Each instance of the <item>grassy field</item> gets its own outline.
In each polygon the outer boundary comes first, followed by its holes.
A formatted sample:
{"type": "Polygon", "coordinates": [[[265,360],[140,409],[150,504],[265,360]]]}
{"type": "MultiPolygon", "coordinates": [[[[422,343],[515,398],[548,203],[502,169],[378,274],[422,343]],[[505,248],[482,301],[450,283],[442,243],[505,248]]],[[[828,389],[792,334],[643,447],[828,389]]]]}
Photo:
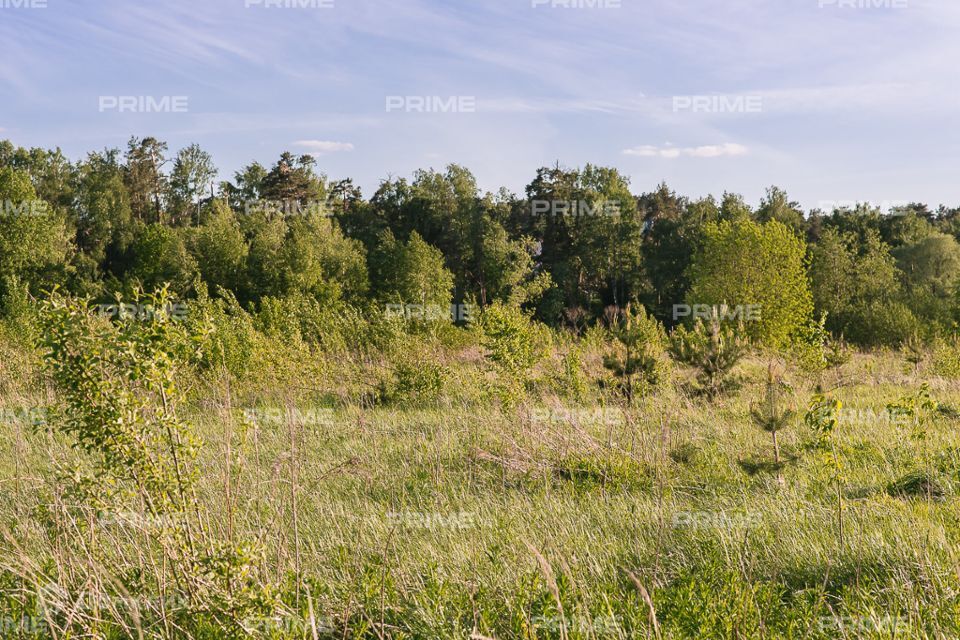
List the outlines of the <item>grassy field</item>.
{"type": "Polygon", "coordinates": [[[233,584],[256,584],[258,596],[279,602],[270,615],[247,617],[237,629],[215,622],[216,601],[202,607],[183,601],[150,550],[163,523],[134,510],[111,514],[75,504],[61,479],[79,454],[38,415],[56,399],[37,373],[35,360],[15,350],[5,354],[1,384],[5,421],[0,437],[0,637],[529,638],[954,638],[960,633],[960,563],[957,492],[960,469],[960,387],[893,352],[859,354],[838,368],[814,376],[789,367],[785,375],[797,416],[779,435],[783,482],[770,469],[771,437],[752,422],[749,409],[762,401],[768,360],[755,354],[736,367],[740,387],[713,401],[690,392],[691,371],[672,368],[667,380],[626,408],[594,383],[602,376],[599,350],[585,346],[583,372],[587,392],[578,402],[568,392],[558,355],[540,364],[527,400],[508,408],[485,392],[490,375],[475,347],[437,349],[431,356],[445,371],[442,391],[429,401],[368,403],[369,384],[386,365],[374,359],[303,359],[284,380],[271,380],[263,362],[258,383],[208,377],[191,380],[184,414],[202,439],[198,492],[204,531],[227,544],[249,541],[249,574],[232,576],[233,584]],[[844,403],[834,441],[838,468],[817,448],[802,416],[818,383],[844,403]],[[890,419],[887,404],[919,391],[925,381],[936,404],[922,435],[914,423],[890,419]]]}

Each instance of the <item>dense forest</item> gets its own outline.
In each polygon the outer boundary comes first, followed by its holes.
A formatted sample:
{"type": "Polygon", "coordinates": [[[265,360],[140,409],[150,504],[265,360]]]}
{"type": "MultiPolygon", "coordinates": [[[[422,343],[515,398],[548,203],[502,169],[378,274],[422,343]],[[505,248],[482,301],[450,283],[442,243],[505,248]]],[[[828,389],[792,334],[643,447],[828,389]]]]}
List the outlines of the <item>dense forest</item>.
{"type": "Polygon", "coordinates": [[[160,139],[133,137],[125,150],[107,149],[73,162],[57,150],[19,148],[7,141],[0,143],[0,294],[6,314],[14,313],[25,297],[57,288],[102,304],[140,288],[151,291],[166,283],[178,301],[209,297],[255,314],[287,309],[307,340],[321,341],[324,335],[310,328],[315,317],[381,311],[388,305],[421,305],[425,308],[481,309],[497,302],[521,307],[546,324],[582,332],[611,309],[640,304],[667,328],[696,317],[705,304],[757,309],[756,322],[747,323],[752,338],[774,347],[788,346],[819,330],[861,347],[892,346],[950,335],[960,318],[960,209],[916,203],[883,211],[866,204],[827,211],[803,211],[782,189],[771,186],[755,208],[733,192],[694,199],[677,194],[664,183],[641,195],[616,168],[590,166],[574,168],[540,167],[521,196],[505,190],[482,193],[471,171],[459,165],[419,171],[410,179],[386,178],[368,198],[349,179],[333,180],[320,172],[313,157],[284,153],[271,167],[254,162],[222,182],[211,156],[195,144],[173,154],[160,139]]]}

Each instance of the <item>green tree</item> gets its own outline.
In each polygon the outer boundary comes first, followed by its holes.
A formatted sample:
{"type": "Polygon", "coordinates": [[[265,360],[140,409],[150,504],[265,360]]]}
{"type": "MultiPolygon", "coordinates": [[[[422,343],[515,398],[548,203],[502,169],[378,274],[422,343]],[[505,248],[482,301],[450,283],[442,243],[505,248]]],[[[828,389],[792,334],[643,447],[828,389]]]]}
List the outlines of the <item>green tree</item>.
{"type": "Polygon", "coordinates": [[[98,284],[102,277],[113,269],[113,264],[132,242],[134,232],[133,219],[128,191],[124,183],[123,169],[118,160],[119,150],[113,149],[98,153],[91,153],[78,167],[79,178],[73,207],[76,230],[75,243],[79,250],[76,261],[79,277],[84,283],[78,287],[80,291],[93,293],[99,288],[98,284]]]}
{"type": "Polygon", "coordinates": [[[356,299],[362,297],[369,289],[364,248],[360,242],[345,237],[331,218],[316,212],[288,217],[272,216],[260,211],[244,217],[243,224],[247,229],[249,238],[248,279],[249,289],[246,296],[249,300],[258,300],[264,296],[284,297],[295,294],[307,295],[321,301],[333,301],[343,297],[356,299]]]}
{"type": "Polygon", "coordinates": [[[175,229],[159,224],[152,224],[141,226],[128,249],[126,260],[128,266],[123,275],[129,285],[142,287],[149,291],[157,290],[166,284],[170,285],[171,290],[180,295],[184,295],[190,288],[198,271],[198,266],[188,251],[182,234],[175,229]]]}
{"type": "Polygon", "coordinates": [[[212,181],[216,177],[217,171],[211,156],[195,143],[177,152],[169,178],[171,214],[174,222],[181,223],[185,220],[191,220],[198,223],[200,215],[200,206],[205,193],[210,190],[212,181]]]}
{"type": "Polygon", "coordinates": [[[124,167],[124,180],[130,195],[130,204],[134,217],[141,222],[163,222],[165,204],[163,199],[167,189],[167,179],[162,170],[167,161],[165,157],[168,148],[166,143],[151,137],[140,139],[131,136],[126,154],[126,163],[124,167]]]}
{"type": "Polygon", "coordinates": [[[534,238],[540,245],[539,260],[543,271],[550,274],[556,287],[540,306],[540,316],[555,321],[561,318],[599,317],[608,305],[620,306],[638,301],[643,288],[642,245],[644,222],[635,197],[630,193],[628,179],[615,169],[587,164],[583,169],[569,170],[558,167],[538,169],[536,178],[527,186],[525,212],[512,222],[513,232],[534,238]]]}
{"type": "Polygon", "coordinates": [[[733,386],[734,382],[730,377],[732,370],[748,351],[747,341],[741,337],[743,328],[722,319],[719,307],[713,306],[708,321],[698,317],[690,330],[682,325],[676,327],[670,337],[670,353],[677,361],[694,367],[698,370],[697,377],[700,387],[698,391],[712,398],[716,397],[733,386]]]}
{"type": "Polygon", "coordinates": [[[786,192],[776,186],[772,186],[767,189],[766,194],[756,213],[756,219],[760,222],[778,221],[802,234],[807,227],[799,204],[789,200],[786,192]]]}
{"type": "Polygon", "coordinates": [[[811,279],[814,303],[818,314],[826,314],[828,329],[858,344],[867,345],[895,344],[908,338],[918,328],[915,316],[900,300],[903,296],[900,281],[901,274],[887,244],[883,242],[877,230],[868,227],[859,231],[842,231],[840,225],[827,226],[818,242],[811,247],[811,279]]]}
{"type": "Polygon", "coordinates": [[[521,401],[526,396],[526,389],[531,377],[531,369],[543,358],[543,351],[533,323],[529,316],[516,307],[497,302],[484,309],[480,317],[481,344],[486,350],[486,358],[493,366],[498,375],[495,390],[505,405],[512,406],[521,401]]]}
{"type": "Polygon", "coordinates": [[[296,204],[305,207],[312,203],[324,201],[326,196],[326,182],[324,177],[316,174],[314,170],[316,162],[312,156],[306,154],[295,158],[290,152],[284,152],[276,164],[261,180],[258,188],[259,196],[265,200],[296,204]]]}
{"type": "Polygon", "coordinates": [[[765,345],[777,348],[787,346],[793,335],[812,319],[813,305],[806,271],[805,244],[793,231],[776,221],[759,224],[746,218],[730,222],[710,223],[704,226],[702,242],[690,268],[691,288],[687,296],[690,305],[727,305],[739,311],[741,318],[747,320],[746,331],[751,338],[765,345]],[[750,321],[751,311],[759,311],[760,318],[750,321]]]}
{"type": "Polygon", "coordinates": [[[454,281],[453,273],[446,269],[442,253],[424,241],[417,232],[411,233],[410,239],[406,243],[396,240],[390,232],[386,230],[381,237],[381,248],[372,259],[371,269],[377,276],[376,280],[378,284],[377,295],[384,300],[393,303],[432,305],[447,307],[451,304],[454,281]]]}
{"type": "Polygon", "coordinates": [[[658,384],[664,372],[661,361],[665,337],[661,325],[641,307],[634,312],[629,304],[623,310],[613,307],[607,310],[607,318],[614,341],[614,351],[605,355],[603,360],[604,366],[619,380],[621,388],[628,404],[632,404],[636,393],[641,394],[649,388],[658,384]]]}
{"type": "Polygon", "coordinates": [[[0,168],[0,301],[6,294],[7,283],[15,280],[24,284],[35,294],[44,286],[63,281],[72,250],[69,234],[63,218],[52,211],[48,204],[38,198],[29,177],[26,172],[8,167],[0,168]]]}
{"type": "Polygon", "coordinates": [[[215,200],[211,204],[202,224],[188,235],[188,248],[196,262],[202,278],[214,290],[221,287],[237,292],[242,288],[248,251],[248,247],[236,217],[224,200],[215,200]]]}

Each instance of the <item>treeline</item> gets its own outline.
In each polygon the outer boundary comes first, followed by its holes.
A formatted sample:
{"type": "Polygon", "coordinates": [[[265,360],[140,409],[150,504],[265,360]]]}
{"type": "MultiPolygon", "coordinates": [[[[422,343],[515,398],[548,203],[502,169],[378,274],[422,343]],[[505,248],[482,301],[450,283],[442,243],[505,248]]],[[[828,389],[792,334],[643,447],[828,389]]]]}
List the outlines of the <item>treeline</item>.
{"type": "Polygon", "coordinates": [[[58,150],[25,149],[0,141],[0,303],[7,310],[27,293],[38,295],[54,286],[101,302],[138,287],[154,289],[165,283],[183,300],[208,293],[253,311],[297,300],[297,308],[357,308],[388,304],[487,306],[497,301],[524,308],[549,325],[580,330],[601,319],[609,308],[640,304],[668,328],[696,315],[697,305],[726,305],[759,310],[750,331],[757,340],[779,346],[818,326],[861,346],[893,345],[955,333],[960,312],[960,209],[911,204],[885,213],[869,206],[805,212],[780,189],[772,186],[755,209],[733,193],[691,200],[663,186],[635,196],[626,178],[612,167],[540,168],[521,197],[506,190],[483,194],[469,170],[460,166],[418,171],[411,179],[386,179],[368,199],[349,179],[334,181],[317,171],[313,157],[285,153],[270,167],[255,162],[220,183],[212,157],[195,144],[171,155],[166,144],[154,138],[131,138],[125,150],[107,149],[73,163],[58,150]]]}

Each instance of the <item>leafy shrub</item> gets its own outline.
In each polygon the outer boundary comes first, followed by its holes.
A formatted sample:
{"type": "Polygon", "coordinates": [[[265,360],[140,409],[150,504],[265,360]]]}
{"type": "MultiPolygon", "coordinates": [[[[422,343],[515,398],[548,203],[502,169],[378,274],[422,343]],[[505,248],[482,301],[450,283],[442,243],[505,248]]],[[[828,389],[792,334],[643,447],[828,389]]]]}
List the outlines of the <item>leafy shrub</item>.
{"type": "Polygon", "coordinates": [[[562,356],[560,371],[555,379],[557,393],[569,395],[575,401],[579,403],[585,399],[587,391],[587,385],[583,371],[582,352],[577,346],[571,346],[562,356]]]}
{"type": "Polygon", "coordinates": [[[933,370],[936,374],[945,378],[954,379],[960,379],[960,338],[954,337],[948,340],[940,340],[936,342],[933,349],[932,364],[933,370]]]}
{"type": "Polygon", "coordinates": [[[499,375],[498,390],[505,404],[512,404],[521,400],[526,395],[526,386],[530,379],[530,370],[543,358],[543,351],[538,334],[531,319],[519,308],[496,302],[484,310],[480,317],[479,328],[481,335],[481,344],[487,351],[486,357],[499,375]]]}
{"type": "Polygon", "coordinates": [[[449,370],[443,366],[423,360],[399,363],[392,369],[392,379],[381,381],[378,391],[378,396],[382,402],[401,405],[412,404],[419,406],[435,403],[441,395],[446,380],[449,376],[449,370]]]}
{"type": "MultiPolygon", "coordinates": [[[[253,579],[236,579],[250,574],[257,560],[245,545],[230,546],[210,538],[201,523],[205,520],[194,490],[199,471],[196,461],[201,444],[190,425],[178,415],[177,406],[184,398],[178,382],[204,340],[204,335],[190,332],[188,326],[163,312],[118,317],[115,322],[104,322],[90,311],[85,300],[71,299],[55,293],[43,304],[40,316],[44,362],[63,404],[61,418],[52,423],[84,452],[90,469],[73,471],[70,490],[94,508],[119,513],[131,508],[144,509],[148,518],[160,525],[150,529],[160,558],[152,558],[148,564],[162,565],[168,573],[157,580],[176,582],[190,604],[207,609],[207,613],[233,629],[251,612],[270,612],[269,599],[253,579]]],[[[165,288],[154,295],[134,297],[133,304],[149,304],[154,309],[166,309],[170,303],[165,288]]],[[[142,569],[147,549],[139,548],[137,566],[142,569]]]]}
{"type": "Polygon", "coordinates": [[[260,300],[257,311],[253,317],[254,327],[267,337],[289,343],[299,343],[301,339],[301,324],[302,296],[290,296],[286,298],[279,298],[267,296],[260,300]]]}
{"type": "Polygon", "coordinates": [[[878,301],[853,311],[844,323],[847,327],[846,337],[856,344],[867,346],[897,346],[922,330],[921,324],[910,308],[903,303],[892,301],[878,301]]]}
{"type": "Polygon", "coordinates": [[[808,371],[820,371],[828,366],[827,349],[830,336],[825,327],[826,321],[826,316],[821,316],[820,320],[811,319],[797,330],[792,336],[789,350],[790,354],[800,367],[808,371]]]}
{"type": "Polygon", "coordinates": [[[190,302],[187,324],[195,332],[199,326],[209,324],[212,328],[200,357],[202,367],[217,370],[223,368],[235,377],[242,377],[253,367],[256,360],[264,348],[262,337],[255,328],[253,319],[249,313],[242,308],[232,293],[223,289],[219,290],[220,298],[214,299],[207,294],[205,286],[200,286],[197,298],[190,302]]]}

